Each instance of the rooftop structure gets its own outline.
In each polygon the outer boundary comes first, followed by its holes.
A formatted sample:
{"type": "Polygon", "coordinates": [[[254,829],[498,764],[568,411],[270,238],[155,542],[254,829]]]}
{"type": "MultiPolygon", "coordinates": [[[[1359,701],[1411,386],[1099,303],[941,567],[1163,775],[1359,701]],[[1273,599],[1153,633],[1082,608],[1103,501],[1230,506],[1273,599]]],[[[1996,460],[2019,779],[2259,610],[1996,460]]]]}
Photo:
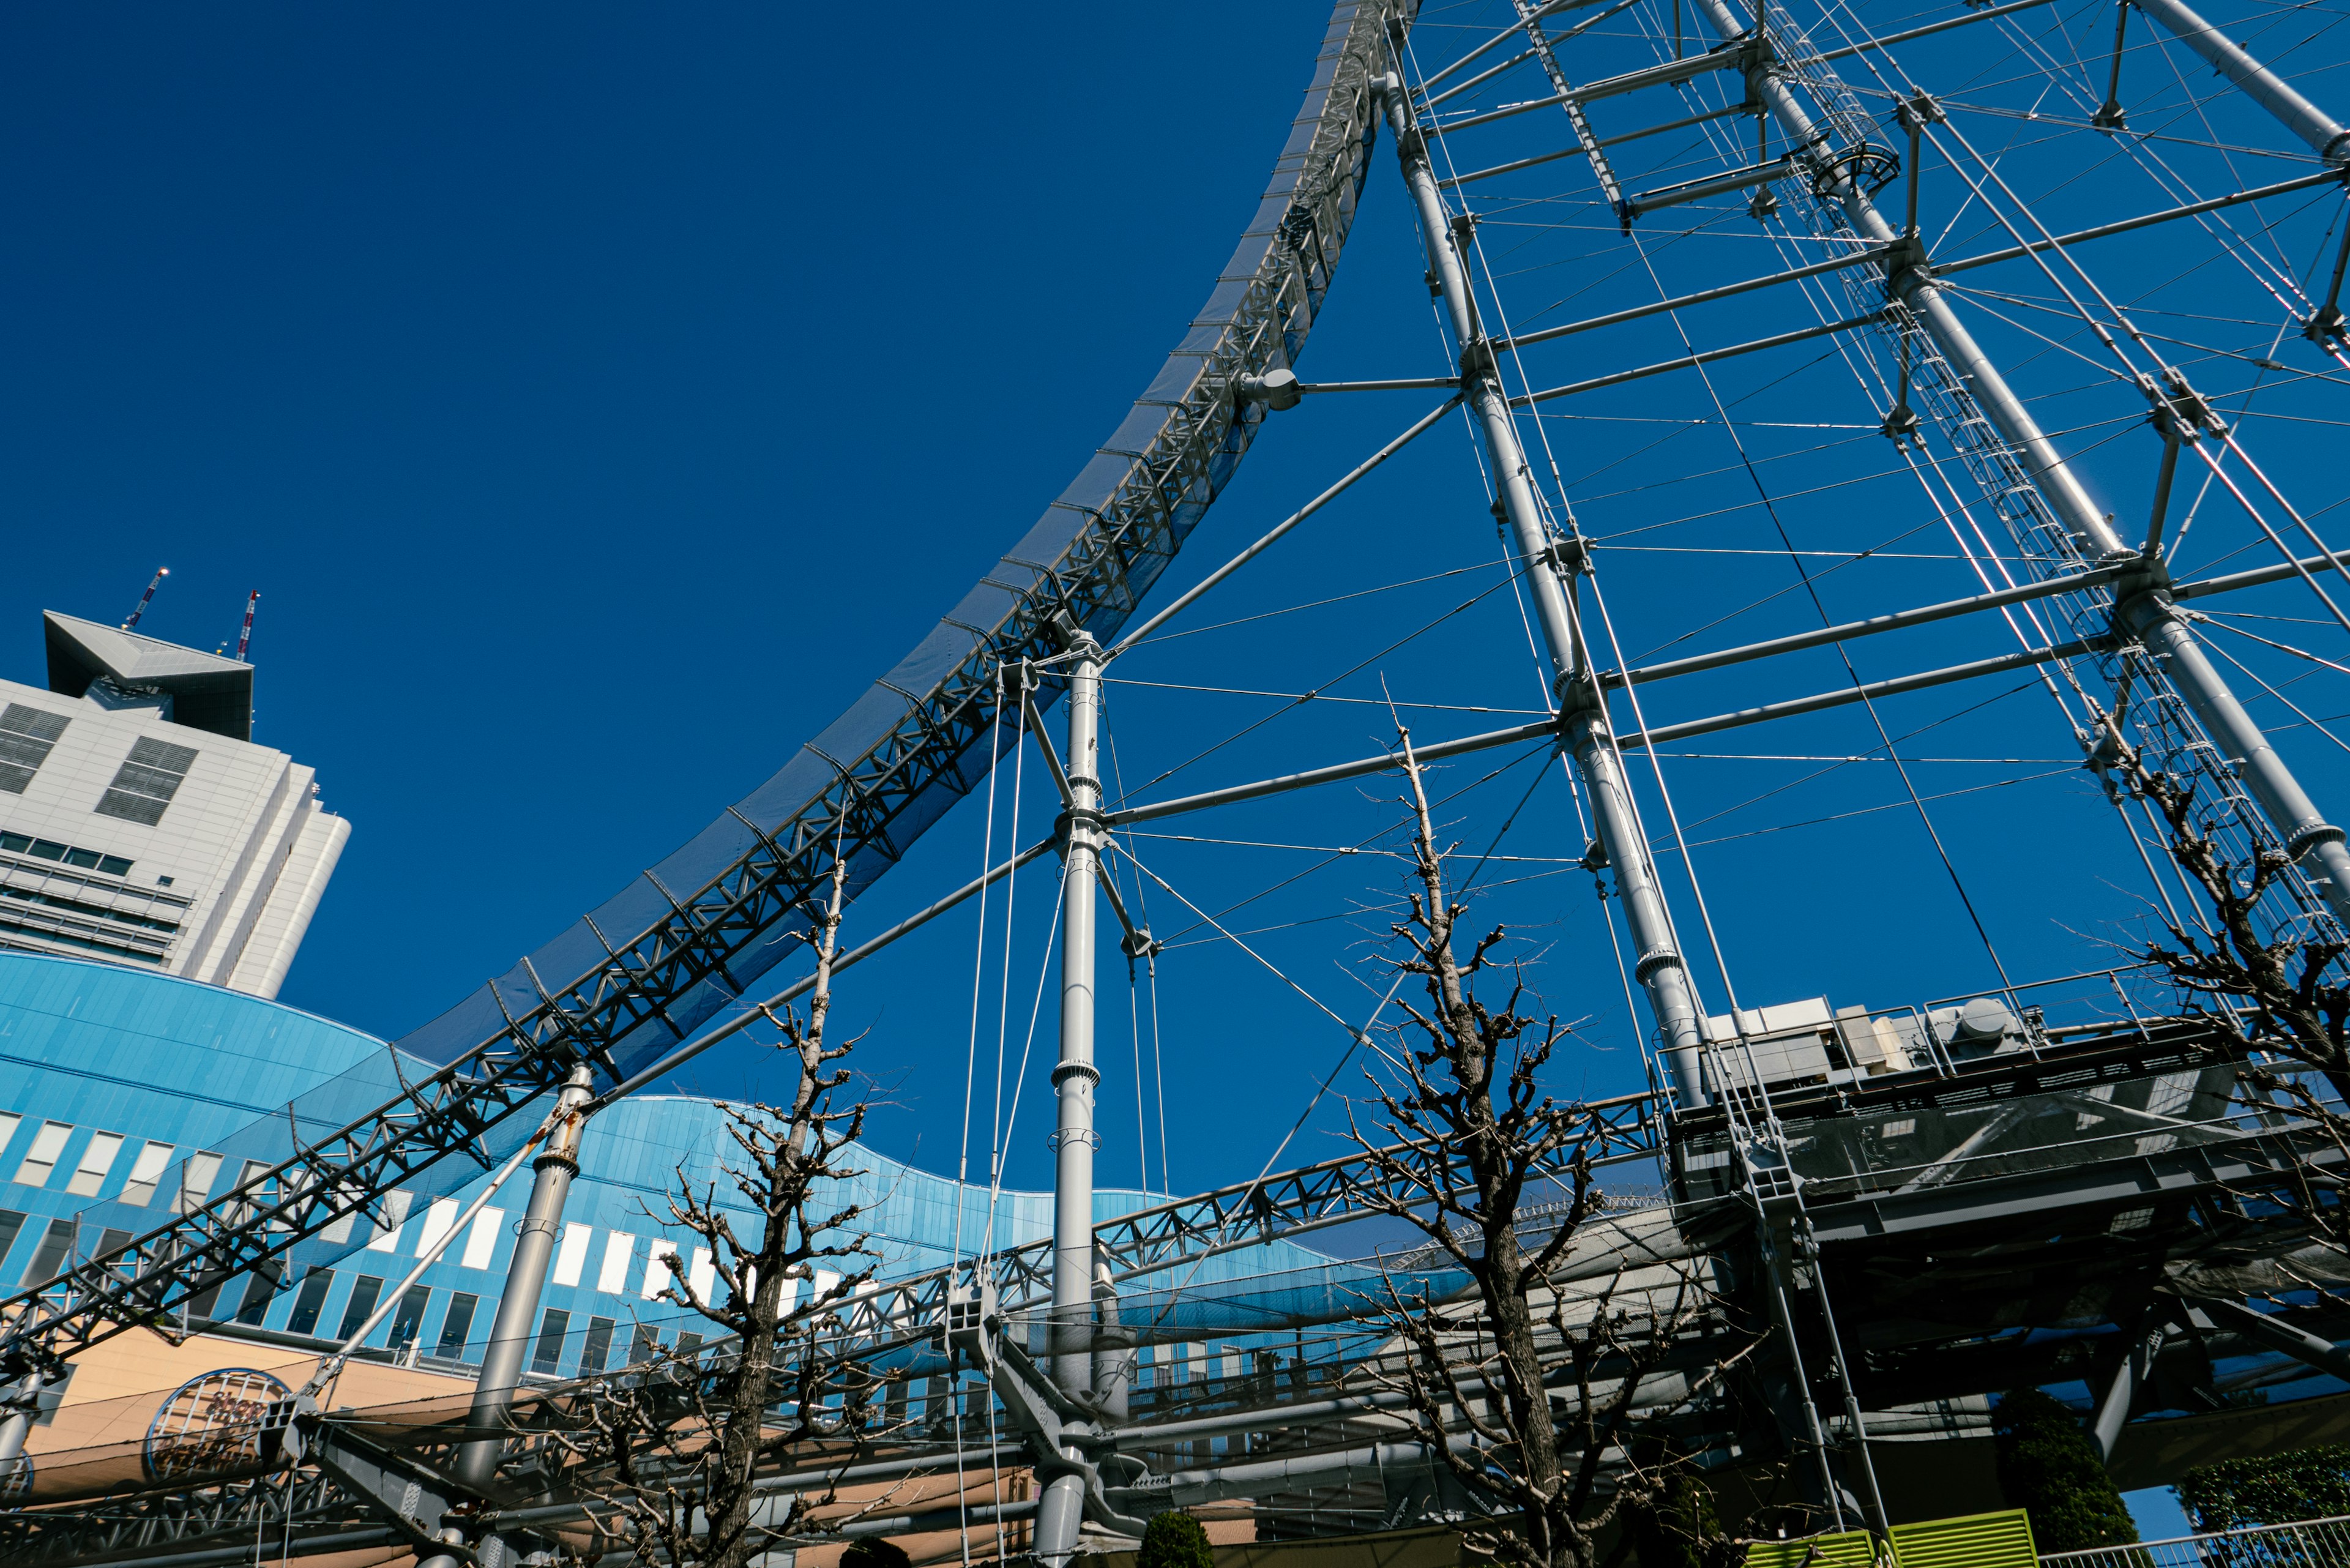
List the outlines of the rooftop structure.
{"type": "Polygon", "coordinates": [[[273,998],[282,984],[349,834],[348,821],[321,808],[314,770],[251,740],[253,668],[247,664],[51,611],[44,614],[47,667],[45,687],[0,680],[0,948],[97,958],[273,998]]]}

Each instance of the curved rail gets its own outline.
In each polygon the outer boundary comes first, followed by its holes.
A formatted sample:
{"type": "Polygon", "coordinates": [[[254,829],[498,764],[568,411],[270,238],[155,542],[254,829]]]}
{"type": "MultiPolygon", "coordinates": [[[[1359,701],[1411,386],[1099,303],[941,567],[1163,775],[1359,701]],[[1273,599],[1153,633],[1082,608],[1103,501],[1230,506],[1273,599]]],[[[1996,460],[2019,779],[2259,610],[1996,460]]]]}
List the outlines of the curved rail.
{"type": "Polygon", "coordinates": [[[619,894],[464,1002],[397,1042],[401,1048],[438,1063],[504,1041],[536,1047],[561,1044],[625,1068],[655,1036],[663,1048],[682,1039],[789,950],[764,939],[828,881],[837,836],[850,864],[849,895],[867,888],[972,786],[973,759],[997,719],[993,681],[1003,664],[1060,651],[1052,628],[1060,616],[1104,639],[1121,628],[1236,469],[1265,413],[1232,392],[1239,376],[1291,365],[1305,345],[1351,224],[1378,119],[1365,84],[1388,16],[1408,13],[1414,0],[1342,1],[1326,36],[1314,79],[1268,189],[1205,306],[1119,425],[1024,538],[915,649],[768,781],[619,894]]]}
{"type": "Polygon", "coordinates": [[[0,1368],[17,1376],[138,1323],[166,1324],[183,1303],[304,1243],[399,1186],[423,1196],[461,1186],[475,1169],[445,1155],[494,1149],[493,1131],[586,1061],[615,1082],[689,1035],[792,949],[772,936],[829,882],[836,854],[848,860],[851,898],[873,883],[973,784],[972,758],[1000,718],[993,687],[1001,665],[1058,650],[1054,627],[1064,618],[1104,638],[1121,628],[1235,471],[1265,412],[1233,395],[1238,377],[1291,365],[1303,348],[1332,279],[1367,170],[1378,115],[1368,88],[1389,18],[1409,19],[1418,0],[1339,0],[1325,36],[1313,78],[1267,189],[1206,304],[1121,423],[1029,532],[920,644],[771,779],[631,885],[453,1008],[400,1039],[392,1052],[447,1064],[424,1078],[366,1096],[364,1113],[317,1114],[297,1106],[248,1130],[260,1147],[231,1150],[255,1173],[225,1196],[99,1256],[80,1255],[63,1279],[0,1303],[0,1368]]]}

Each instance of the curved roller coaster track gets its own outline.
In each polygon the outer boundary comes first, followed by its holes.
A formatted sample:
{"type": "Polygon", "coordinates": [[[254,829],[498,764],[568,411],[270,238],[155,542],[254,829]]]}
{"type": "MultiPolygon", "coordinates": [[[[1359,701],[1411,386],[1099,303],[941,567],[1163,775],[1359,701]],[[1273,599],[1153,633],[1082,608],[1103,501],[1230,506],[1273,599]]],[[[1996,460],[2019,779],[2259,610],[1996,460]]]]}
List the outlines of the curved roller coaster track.
{"type": "MultiPolygon", "coordinates": [[[[2173,0],[2022,0],[1965,5],[1773,0],[1349,0],[1336,7],[1274,173],[1207,301],[1130,410],[1033,528],[914,649],[773,777],[666,860],[370,1066],[256,1125],[227,1151],[242,1184],[1,1305],[0,1356],[26,1400],[82,1350],[134,1327],[185,1333],[187,1305],[267,1261],[328,1262],[392,1191],[452,1193],[525,1145],[562,1085],[608,1104],[756,1021],[767,975],[842,872],[853,900],[1024,748],[1061,797],[1055,827],[853,950],[856,963],[1059,852],[1063,993],[1057,1234],[884,1285],[836,1330],[931,1413],[876,1481],[978,1452],[1032,1462],[940,1332],[963,1290],[1011,1342],[1117,1291],[1128,1339],[1222,1350],[1221,1373],[1139,1389],[1085,1506],[1114,1522],[1148,1505],[1252,1499],[1263,1529],[1312,1534],[1407,1521],[1458,1506],[1380,1404],[1368,1264],[1187,1293],[1204,1258],[1344,1229],[1393,1197],[1367,1156],[1305,1164],[1092,1225],[1094,899],[1099,884],[1137,962],[1170,952],[1141,915],[1153,897],[1368,1044],[1393,1018],[1345,1019],[1289,973],[1350,917],[1376,941],[1387,915],[1315,877],[1399,841],[1394,801],[1326,787],[1395,773],[1400,745],[1360,741],[1363,712],[1409,726],[1418,760],[1461,769],[1441,805],[1507,924],[1548,931],[1646,1080],[1579,1107],[1574,1152],[1657,1176],[1658,1197],[1596,1222],[1556,1281],[1658,1282],[1697,1259],[1780,1303],[1747,1394],[1692,1404],[1682,1439],[1726,1473],[1772,1463],[1832,1521],[1885,1522],[1932,1442],[1981,1433],[1989,1394],[2023,1384],[2086,1384],[2109,1459],[2126,1458],[2126,1427],[2350,1371],[2325,1310],[2254,1311],[2245,1299],[2341,1276],[2306,1213],[2243,1198],[2329,1162],[2325,1138],[2282,1107],[2251,1102],[2228,1009],[2185,1010],[2138,955],[2020,973],[2019,916],[2203,918],[2145,803],[2113,783],[2125,749],[2195,785],[2205,826],[2230,857],[2275,864],[2257,914],[2268,934],[2342,943],[2350,895],[2330,681],[2350,671],[2350,595],[2326,521],[2347,493],[2325,430],[2344,423],[2346,130],[2336,8],[2241,4],[2209,18],[2173,0]],[[1173,597],[1153,592],[1259,440],[1278,440],[1314,498],[1173,597]],[[1363,524],[1307,594],[1251,565],[1344,494],[1363,524]],[[1812,1005],[1786,994],[1860,966],[1952,992],[1912,1007],[1812,1005]],[[1315,381],[1305,353],[1324,316],[1368,373],[1315,381]],[[1311,791],[1311,817],[1245,818],[1223,838],[1168,831],[1311,791]],[[1209,592],[1258,595],[1214,627],[1180,621],[1209,592]],[[1391,182],[1385,235],[1354,234],[1373,181],[1391,182]],[[1316,629],[1282,643],[1242,628],[1278,614],[1316,629]],[[1378,275],[1332,295],[1349,240],[1378,275]],[[1104,693],[1114,691],[1130,773],[1104,742],[1104,693]],[[1160,788],[1211,756],[1235,783],[1160,788]],[[1268,851],[1315,857],[1260,889],[1268,851]],[[1433,735],[1464,711],[1515,722],[1433,735]],[[1844,848],[1780,850],[1826,826],[1844,848]]],[[[301,1418],[343,1434],[325,1446],[224,1443],[244,1469],[128,1488],[103,1454],[26,1474],[12,1561],[226,1563],[271,1532],[298,1555],[432,1540],[415,1496],[467,1521],[475,1554],[567,1540],[580,1506],[535,1439],[593,1389],[563,1386],[524,1397],[481,1507],[443,1479],[467,1430],[464,1407],[301,1418]]],[[[902,1534],[1034,1516],[999,1500],[858,1526],[902,1534]]],[[[1685,1381],[1738,1338],[1729,1318],[1690,1338],[1685,1381]]],[[[1044,1510],[1034,1548],[1065,1557],[1077,1518],[1044,1510]]]]}

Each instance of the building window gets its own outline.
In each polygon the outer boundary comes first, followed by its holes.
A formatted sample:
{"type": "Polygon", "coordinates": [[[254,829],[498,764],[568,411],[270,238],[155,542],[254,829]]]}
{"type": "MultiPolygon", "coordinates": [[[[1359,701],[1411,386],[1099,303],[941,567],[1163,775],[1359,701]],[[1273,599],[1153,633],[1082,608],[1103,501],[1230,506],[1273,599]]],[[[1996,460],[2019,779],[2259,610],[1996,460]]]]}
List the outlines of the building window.
{"type": "Polygon", "coordinates": [[[585,1334],[581,1360],[578,1369],[579,1376],[588,1376],[603,1372],[609,1358],[611,1343],[616,1324],[614,1318],[592,1316],[585,1334]]]}
{"type": "Polygon", "coordinates": [[[15,1182],[37,1187],[45,1186],[73,1129],[71,1124],[45,1122],[35,1137],[14,1178],[15,1182]]]}
{"type": "Polygon", "coordinates": [[[151,1140],[144,1145],[136,1158],[118,1200],[129,1206],[143,1207],[151,1201],[175,1147],[169,1143],[151,1140]]]}
{"type": "Polygon", "coordinates": [[[75,1221],[68,1217],[51,1220],[20,1282],[27,1286],[38,1285],[53,1280],[61,1271],[71,1251],[76,1232],[75,1221]]]}
{"type": "Polygon", "coordinates": [[[460,1262],[467,1269],[484,1270],[491,1265],[499,1241],[504,1231],[505,1210],[492,1206],[478,1210],[469,1229],[460,1262]]]}
{"type": "Polygon", "coordinates": [[[0,711],[0,792],[23,794],[70,722],[67,718],[12,702],[0,711]]]}
{"type": "Polygon", "coordinates": [[[24,1212],[0,1209],[0,1263],[5,1263],[5,1258],[21,1231],[27,1217],[24,1212]]]}
{"type": "Polygon", "coordinates": [[[420,1338],[424,1315],[429,1305],[431,1288],[421,1283],[409,1288],[401,1296],[393,1313],[388,1347],[396,1352],[405,1350],[420,1338]]]}
{"type": "Polygon", "coordinates": [[[674,1347],[675,1355],[681,1358],[691,1357],[702,1343],[702,1335],[693,1333],[680,1333],[674,1347]]]}
{"type": "Polygon", "coordinates": [[[123,1136],[108,1132],[95,1132],[91,1136],[67,1189],[69,1194],[88,1197],[98,1194],[125,1139],[123,1136]]]}
{"type": "Polygon", "coordinates": [[[222,1154],[200,1150],[191,1155],[182,1168],[181,1189],[174,1206],[175,1212],[185,1214],[194,1212],[204,1205],[223,1159],[222,1154]]]}
{"type": "Polygon", "coordinates": [[[232,1192],[242,1195],[228,1211],[231,1223],[243,1224],[261,1213],[263,1203],[269,1200],[271,1196],[260,1183],[272,1168],[266,1160],[246,1159],[239,1172],[232,1192]]]}
{"type": "Polygon", "coordinates": [[[543,1314],[533,1363],[533,1372],[552,1375],[559,1370],[564,1341],[567,1334],[569,1313],[560,1309],[547,1308],[543,1314]]]}
{"type": "Polygon", "coordinates": [[[357,1278],[350,1298],[346,1306],[340,1329],[337,1336],[338,1340],[348,1341],[374,1312],[384,1283],[380,1277],[360,1275],[357,1278]]]}
{"type": "Polygon", "coordinates": [[[627,1287],[627,1275],[632,1263],[635,1237],[615,1231],[609,1233],[601,1261],[597,1288],[606,1293],[623,1293],[627,1287]]]}
{"type": "Polygon", "coordinates": [[[250,1326],[261,1326],[285,1277],[285,1265],[281,1260],[271,1259],[258,1263],[251,1275],[235,1318],[237,1323],[250,1326]]]}
{"type": "Polygon", "coordinates": [[[198,754],[194,749],[143,737],[135,742],[129,755],[94,810],[100,814],[149,826],[159,823],[166,806],[174,797],[198,754]]]}
{"type": "MultiPolygon", "coordinates": [[[[130,1241],[133,1234],[130,1230],[108,1228],[103,1230],[93,1258],[102,1259],[130,1241]]],[[[135,1267],[136,1259],[123,1258],[109,1265],[119,1275],[135,1267]]]]}
{"type": "Polygon", "coordinates": [[[312,1266],[306,1273],[286,1325],[288,1333],[307,1335],[315,1333],[336,1276],[332,1271],[312,1266]]]}
{"type": "Polygon", "coordinates": [[[0,1149],[5,1149],[13,1137],[14,1133],[22,1118],[15,1113],[0,1112],[0,1149]]]}
{"type": "Polygon", "coordinates": [[[0,850],[61,863],[79,868],[97,870],[107,876],[126,877],[135,862],[121,857],[12,832],[0,831],[0,850]]]}
{"type": "Polygon", "coordinates": [[[402,1189],[385,1194],[381,1201],[380,1215],[373,1217],[371,1235],[366,1246],[369,1251],[389,1252],[394,1250],[415,1195],[411,1191],[402,1189]]]}
{"type": "Polygon", "coordinates": [[[442,1325],[435,1351],[436,1356],[447,1360],[463,1360],[480,1297],[473,1293],[459,1292],[452,1294],[442,1325]]]}
{"type": "Polygon", "coordinates": [[[650,1361],[661,1352],[661,1342],[659,1331],[654,1327],[639,1324],[635,1329],[630,1355],[630,1365],[640,1365],[650,1361]]]}

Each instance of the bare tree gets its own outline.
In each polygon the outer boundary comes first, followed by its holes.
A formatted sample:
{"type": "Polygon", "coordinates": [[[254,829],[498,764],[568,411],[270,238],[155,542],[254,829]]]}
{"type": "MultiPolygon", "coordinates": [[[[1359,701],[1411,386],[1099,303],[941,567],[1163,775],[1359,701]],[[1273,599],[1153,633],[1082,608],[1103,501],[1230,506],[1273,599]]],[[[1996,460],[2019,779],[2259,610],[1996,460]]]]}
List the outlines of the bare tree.
{"type": "MultiPolygon", "coordinates": [[[[2167,939],[2147,941],[2143,956],[2191,999],[2206,999],[2231,1016],[2246,1047],[2314,1069],[2334,1091],[2330,1103],[2299,1075],[2251,1067],[2244,1079],[2256,1091],[2291,1109],[2330,1145],[2336,1158],[2350,1165],[2350,1121],[2339,1103],[2350,1099],[2350,991],[2334,968],[2346,944],[2283,927],[2264,935],[2260,908],[2293,865],[2282,846],[2257,845],[2247,854],[2230,855],[2211,808],[2199,799],[2195,783],[2148,764],[2142,751],[2126,743],[2112,716],[2105,718],[2111,777],[2150,805],[2162,821],[2171,857],[2204,897],[2211,921],[2190,930],[2180,917],[2166,911],[2159,917],[2167,939]]],[[[2300,1161],[2265,1196],[2299,1210],[2334,1251],[2350,1257],[2350,1218],[2307,1161],[2300,1161]]]]}
{"type": "Polygon", "coordinates": [[[841,1351],[840,1310],[870,1282],[879,1257],[858,1225],[867,1207],[840,1198],[844,1183],[866,1173],[847,1161],[863,1131],[868,1103],[846,1093],[854,1041],[827,1038],[846,865],[837,862],[826,911],[804,936],[816,952],[816,975],[805,1019],[792,1009],[763,1010],[779,1035],[773,1047],[797,1081],[788,1105],[725,1106],[731,1147],[714,1179],[691,1179],[681,1165],[665,1220],[702,1241],[712,1255],[712,1291],[706,1294],[674,1252],[666,1255],[672,1280],[659,1298],[697,1315],[726,1339],[707,1348],[670,1348],[578,1401],[582,1428],[567,1439],[590,1508],[598,1551],[687,1568],[741,1568],[769,1542],[839,1524],[835,1475],[871,1445],[879,1376],[841,1351]],[[801,1492],[761,1497],[756,1482],[783,1458],[821,1456],[814,1481],[801,1492]],[[825,1285],[796,1313],[798,1282],[814,1282],[818,1265],[827,1263],[825,1285]],[[753,1223],[740,1227],[733,1215],[748,1209],[753,1223]]]}
{"type": "Polygon", "coordinates": [[[1508,1528],[1471,1530],[1471,1544],[1486,1555],[1538,1568],[1596,1568],[1601,1535],[1630,1510],[1675,1511],[1689,1476],[1669,1445],[1643,1439],[1717,1374],[1682,1383],[1678,1397],[1660,1397],[1650,1377],[1711,1310],[1710,1296],[1690,1274],[1664,1268],[1645,1281],[1619,1274],[1578,1293],[1551,1280],[1603,1201],[1583,1147],[1593,1120],[1581,1105],[1559,1102],[1541,1088],[1542,1071],[1570,1032],[1555,1016],[1533,1017],[1522,966],[1497,959],[1506,930],[1490,929],[1462,960],[1455,942],[1468,909],[1450,890],[1418,763],[1403,734],[1415,826],[1408,919],[1390,929],[1406,949],[1399,967],[1419,981],[1425,1002],[1402,1001],[1408,1022],[1385,1078],[1374,1078],[1378,1128],[1354,1132],[1375,1168],[1372,1186],[1389,1194],[1367,1207],[1408,1221],[1427,1236],[1431,1252],[1469,1276],[1471,1300],[1440,1304],[1388,1275],[1386,1318],[1401,1348],[1380,1376],[1402,1395],[1423,1440],[1457,1481],[1508,1528]],[[1556,1183],[1567,1195],[1535,1220],[1525,1200],[1556,1183]],[[1496,1007],[1478,994],[1486,977],[1506,977],[1507,998],[1496,1007]]]}
{"type": "Polygon", "coordinates": [[[2230,858],[2192,782],[2148,766],[2141,750],[2122,746],[2116,770],[2131,791],[2152,805],[2165,824],[2171,857],[2205,896],[2214,915],[2214,926],[2192,931],[2167,914],[2162,918],[2169,940],[2148,942],[2146,956],[2190,994],[2250,1002],[2251,1011],[2242,1018],[2249,1044],[2299,1061],[2324,1075],[2339,1095],[2350,1099],[2350,1050],[2345,1050],[2345,1026],[2350,1026],[2350,989],[2327,975],[2345,944],[2282,931],[2263,937],[2258,919],[2259,907],[2293,864],[2282,846],[2260,846],[2246,860],[2230,858]]]}

